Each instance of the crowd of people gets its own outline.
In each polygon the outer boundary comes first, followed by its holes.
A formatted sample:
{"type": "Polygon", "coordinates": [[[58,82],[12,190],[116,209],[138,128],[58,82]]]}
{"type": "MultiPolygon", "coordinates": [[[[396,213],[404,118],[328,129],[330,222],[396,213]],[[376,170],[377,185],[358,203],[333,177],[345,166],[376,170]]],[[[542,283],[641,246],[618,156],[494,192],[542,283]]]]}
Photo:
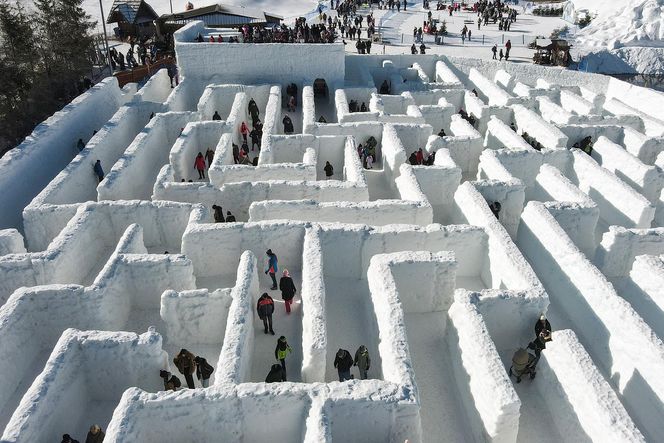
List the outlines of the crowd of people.
{"type": "MultiPolygon", "coordinates": [[[[187,388],[192,389],[196,388],[193,376],[195,374],[200,383],[200,387],[205,388],[209,387],[209,381],[214,369],[207,361],[206,359],[200,356],[196,356],[183,347],[173,360],[173,363],[177,369],[184,377],[187,384],[187,388]]],[[[160,375],[164,384],[164,390],[176,391],[183,385],[177,376],[166,370],[161,370],[160,375]]]]}
{"type": "MultiPolygon", "coordinates": [[[[102,443],[105,437],[105,433],[104,433],[99,425],[95,424],[90,427],[90,428],[88,433],[86,437],[85,443],[102,443]]],[[[69,435],[71,434],[64,434],[62,437],[62,443],[78,443],[80,442],[69,435]]]]}
{"type": "Polygon", "coordinates": [[[372,135],[363,143],[358,144],[357,149],[358,155],[362,164],[364,169],[373,169],[373,165],[377,160],[377,155],[376,151],[378,142],[372,135]]]}

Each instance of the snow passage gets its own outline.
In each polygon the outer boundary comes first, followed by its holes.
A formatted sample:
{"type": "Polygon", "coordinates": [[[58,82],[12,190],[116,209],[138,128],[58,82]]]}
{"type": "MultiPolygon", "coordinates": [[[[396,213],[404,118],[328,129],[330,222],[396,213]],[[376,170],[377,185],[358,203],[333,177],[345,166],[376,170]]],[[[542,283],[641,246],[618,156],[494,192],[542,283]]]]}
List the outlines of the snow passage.
{"type": "Polygon", "coordinates": [[[212,32],[196,22],[175,33],[181,80],[173,90],[163,70],[139,90],[132,84],[120,90],[112,78],[95,87],[53,117],[0,163],[2,226],[20,228],[0,230],[0,374],[0,418],[3,442],[52,442],[66,432],[81,440],[93,423],[103,427],[107,442],[301,441],[310,442],[571,441],[657,441],[664,431],[664,246],[664,95],[602,76],[534,66],[431,55],[346,55],[342,45],[217,44],[193,42],[196,35],[212,32]],[[165,392],[158,372],[164,368],[184,379],[172,362],[181,347],[206,358],[215,369],[209,387],[165,392]],[[514,352],[534,339],[533,325],[544,312],[553,326],[553,339],[542,353],[536,378],[517,382],[508,373],[514,352]],[[242,145],[241,123],[251,124],[248,104],[254,99],[263,125],[262,149],[248,152],[258,166],[234,164],[233,145],[242,145]],[[363,344],[372,358],[366,381],[353,366],[354,379],[340,383],[333,363],[339,347],[354,353],[363,344]],[[279,270],[290,269],[297,291],[290,315],[266,273],[267,248],[277,253],[279,270]],[[293,348],[286,358],[288,382],[265,384],[281,334],[293,348]],[[275,298],[274,335],[264,333],[255,304],[264,291],[275,298]],[[44,182],[35,198],[21,188],[16,174],[35,168],[44,182]],[[201,180],[193,167],[197,152],[215,152],[201,180]],[[237,222],[214,223],[212,204],[232,212],[237,222]],[[358,154],[358,146],[376,145],[371,170],[358,154]],[[297,111],[288,112],[286,87],[297,84],[297,111]],[[408,159],[421,148],[433,165],[411,164],[408,159]],[[590,135],[593,145],[591,156],[572,146],[590,135]],[[285,134],[282,120],[287,113],[293,119],[295,134],[285,134]],[[98,159],[107,175],[98,183],[92,167],[98,159]],[[352,100],[367,107],[366,112],[350,112],[352,100]],[[80,153],[75,146],[79,137],[88,144],[80,153]],[[327,161],[335,168],[330,178],[324,170],[327,161]],[[244,63],[227,63],[241,53],[244,63]],[[378,93],[385,80],[390,93],[378,93]]]}

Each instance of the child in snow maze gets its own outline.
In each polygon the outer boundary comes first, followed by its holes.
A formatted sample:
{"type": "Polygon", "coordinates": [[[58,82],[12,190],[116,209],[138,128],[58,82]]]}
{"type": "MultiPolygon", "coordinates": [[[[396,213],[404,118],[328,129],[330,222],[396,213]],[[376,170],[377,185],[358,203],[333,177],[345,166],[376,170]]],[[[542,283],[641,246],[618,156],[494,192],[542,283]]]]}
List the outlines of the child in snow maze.
{"type": "Polygon", "coordinates": [[[165,370],[160,370],[160,376],[164,382],[164,390],[170,390],[175,391],[182,385],[178,377],[165,370]]]}
{"type": "Polygon", "coordinates": [[[272,280],[272,285],[271,290],[277,290],[277,283],[275,274],[278,270],[278,260],[277,255],[273,253],[271,249],[268,249],[266,252],[268,259],[267,270],[266,268],[265,274],[269,274],[272,280]]]}
{"type": "Polygon", "coordinates": [[[263,321],[264,329],[264,333],[267,335],[269,327],[269,332],[273,335],[275,335],[272,324],[272,315],[274,311],[274,304],[273,300],[267,293],[263,293],[259,299],[257,303],[257,311],[259,318],[263,321]]]}
{"type": "Polygon", "coordinates": [[[370,363],[371,363],[368,351],[365,345],[361,345],[357,350],[355,354],[354,362],[354,366],[358,367],[360,375],[360,379],[364,380],[368,378],[367,373],[370,367],[370,363]]]}
{"type": "Polygon", "coordinates": [[[288,344],[285,336],[281,336],[278,340],[275,350],[275,358],[280,361],[283,372],[283,381],[286,381],[287,377],[286,376],[286,368],[285,359],[288,354],[292,352],[292,348],[288,344]]]}
{"type": "Polygon", "coordinates": [[[282,367],[280,363],[276,363],[272,365],[272,366],[270,371],[267,376],[265,380],[266,383],[270,383],[281,382],[286,381],[285,374],[282,367]]]}
{"type": "Polygon", "coordinates": [[[340,348],[337,353],[334,362],[334,367],[337,368],[340,382],[352,379],[350,372],[350,370],[353,365],[353,359],[349,351],[340,348]]]}

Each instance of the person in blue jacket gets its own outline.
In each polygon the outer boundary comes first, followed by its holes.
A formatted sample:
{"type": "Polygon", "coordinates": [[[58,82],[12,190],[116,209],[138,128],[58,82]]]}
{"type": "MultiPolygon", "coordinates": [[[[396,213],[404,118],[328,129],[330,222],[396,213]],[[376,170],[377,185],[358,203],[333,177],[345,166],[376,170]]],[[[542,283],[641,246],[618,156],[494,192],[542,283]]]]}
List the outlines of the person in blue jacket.
{"type": "Polygon", "coordinates": [[[270,248],[266,252],[268,259],[267,269],[265,270],[265,274],[269,274],[271,278],[273,283],[270,289],[274,290],[278,289],[276,278],[276,273],[278,270],[278,260],[276,254],[274,254],[270,248]]]}

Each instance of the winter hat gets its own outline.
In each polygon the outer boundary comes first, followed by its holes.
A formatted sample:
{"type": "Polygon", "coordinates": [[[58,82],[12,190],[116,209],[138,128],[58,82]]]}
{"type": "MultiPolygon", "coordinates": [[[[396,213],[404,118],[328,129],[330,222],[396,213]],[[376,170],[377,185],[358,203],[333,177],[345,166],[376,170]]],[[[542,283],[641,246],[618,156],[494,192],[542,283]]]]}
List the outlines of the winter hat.
{"type": "Polygon", "coordinates": [[[164,370],[160,370],[160,376],[161,378],[165,378],[169,376],[171,374],[168,371],[164,370]]]}
{"type": "Polygon", "coordinates": [[[337,353],[337,357],[341,358],[342,356],[343,358],[344,353],[343,349],[340,348],[337,353]]]}
{"type": "Polygon", "coordinates": [[[271,249],[268,249],[266,252],[267,255],[272,255],[273,253],[271,249]]]}
{"type": "Polygon", "coordinates": [[[265,292],[265,293],[262,294],[261,297],[265,297],[269,295],[265,292]]]}
{"type": "Polygon", "coordinates": [[[286,341],[286,337],[284,336],[280,336],[280,339],[279,337],[278,341],[283,342],[285,342],[286,341]]]}
{"type": "Polygon", "coordinates": [[[290,277],[289,272],[287,269],[284,269],[283,274],[284,277],[290,277]]]}
{"type": "Polygon", "coordinates": [[[545,315],[543,312],[540,316],[540,321],[545,321],[546,319],[545,315]]]}
{"type": "Polygon", "coordinates": [[[227,211],[227,215],[231,215],[231,212],[229,211],[227,211]]]}
{"type": "Polygon", "coordinates": [[[101,431],[101,429],[99,425],[98,425],[95,424],[90,427],[90,432],[94,435],[95,435],[101,431]]]}

